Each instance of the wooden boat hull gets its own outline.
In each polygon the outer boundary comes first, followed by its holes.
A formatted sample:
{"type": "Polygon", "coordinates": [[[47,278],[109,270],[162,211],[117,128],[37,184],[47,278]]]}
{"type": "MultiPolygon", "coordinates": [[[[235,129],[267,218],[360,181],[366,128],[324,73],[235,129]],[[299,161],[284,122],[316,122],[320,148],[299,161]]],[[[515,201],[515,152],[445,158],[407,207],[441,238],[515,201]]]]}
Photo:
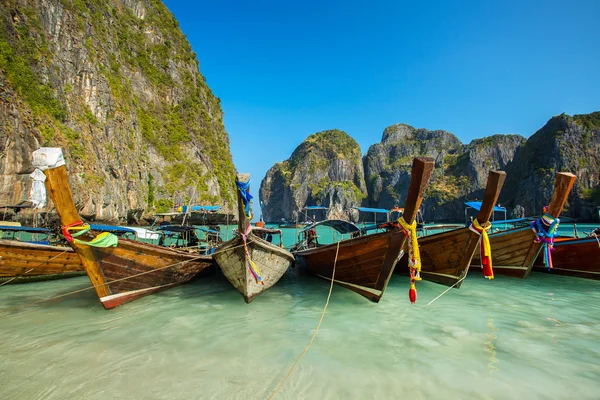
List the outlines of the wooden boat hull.
{"type": "MultiPolygon", "coordinates": [[[[526,278],[529,274],[531,269],[531,265],[540,248],[540,244],[535,242],[536,235],[530,226],[526,227],[516,228],[492,234],[489,237],[493,259],[493,267],[494,273],[502,275],[520,278],[526,278]]],[[[479,254],[476,254],[472,262],[473,267],[479,266],[481,263],[479,254]]]]}
{"type": "Polygon", "coordinates": [[[0,240],[0,283],[20,283],[80,276],[85,274],[83,266],[79,257],[71,248],[23,242],[12,240],[0,240]]]}
{"type": "MultiPolygon", "coordinates": [[[[533,265],[542,245],[535,241],[536,235],[530,226],[510,229],[502,232],[489,235],[490,242],[493,260],[493,268],[495,273],[514,277],[525,278],[530,274],[533,265]]],[[[559,217],[563,209],[576,178],[574,174],[562,172],[557,172],[553,195],[548,206],[547,213],[552,216],[559,217]]],[[[480,265],[479,256],[474,260],[474,264],[480,265]]]]}
{"type": "Polygon", "coordinates": [[[338,250],[338,243],[331,244],[311,249],[299,251],[295,253],[298,265],[304,266],[313,273],[326,279],[331,279],[335,264],[335,283],[348,288],[366,297],[372,301],[378,302],[383,294],[388,281],[401,254],[406,237],[402,231],[398,230],[391,231],[340,241],[338,250]]]}
{"type": "MultiPolygon", "coordinates": [[[[418,242],[421,259],[421,275],[422,279],[448,286],[453,286],[458,289],[462,285],[463,279],[467,274],[474,254],[478,247],[480,238],[479,235],[467,228],[463,228],[455,230],[431,235],[418,238],[418,242]]],[[[400,261],[397,269],[398,273],[408,274],[408,257],[403,257],[400,261]]]]}
{"type": "Polygon", "coordinates": [[[600,247],[596,238],[592,237],[584,238],[559,238],[555,239],[554,248],[552,252],[552,261],[553,267],[549,272],[543,264],[543,255],[539,254],[534,265],[534,270],[542,271],[569,276],[600,280],[600,247]]]}
{"type": "Polygon", "coordinates": [[[250,233],[247,240],[247,247],[250,257],[257,267],[264,284],[257,282],[249,268],[247,258],[241,237],[237,237],[227,242],[212,255],[225,276],[230,282],[242,295],[248,304],[260,294],[274,285],[282,277],[294,260],[293,254],[250,233]]]}
{"type": "MultiPolygon", "coordinates": [[[[103,285],[108,289],[108,293],[98,298],[106,309],[113,308],[125,303],[156,292],[187,282],[212,264],[211,256],[206,256],[183,252],[149,244],[126,239],[119,239],[118,246],[102,248],[96,247],[89,247],[104,279],[103,285]]],[[[73,247],[83,256],[81,250],[89,246],[74,243],[73,247]]]]}

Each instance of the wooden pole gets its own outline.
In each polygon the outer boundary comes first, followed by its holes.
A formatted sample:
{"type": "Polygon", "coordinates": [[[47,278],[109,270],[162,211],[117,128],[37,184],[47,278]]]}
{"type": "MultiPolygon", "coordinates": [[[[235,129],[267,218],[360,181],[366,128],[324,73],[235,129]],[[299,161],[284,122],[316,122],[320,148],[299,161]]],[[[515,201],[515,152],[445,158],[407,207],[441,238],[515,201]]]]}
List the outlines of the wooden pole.
{"type": "Polygon", "coordinates": [[[406,199],[404,211],[402,216],[407,223],[411,224],[415,219],[423,198],[426,189],[434,167],[434,159],[429,157],[415,157],[413,161],[411,177],[411,181],[406,199]]]}
{"type": "MultiPolygon", "coordinates": [[[[54,204],[63,226],[67,226],[82,221],[74,204],[71,190],[68,181],[67,171],[64,165],[55,168],[44,170],[46,177],[45,186],[54,204]]],[[[84,246],[73,243],[72,245],[79,256],[91,282],[100,298],[107,296],[111,294],[107,285],[105,285],[105,279],[91,247],[89,246],[84,246]]]]}
{"type": "Polygon", "coordinates": [[[480,224],[484,224],[488,222],[493,212],[493,210],[496,204],[506,177],[506,173],[503,171],[489,171],[488,178],[481,206],[476,218],[480,224]]]}

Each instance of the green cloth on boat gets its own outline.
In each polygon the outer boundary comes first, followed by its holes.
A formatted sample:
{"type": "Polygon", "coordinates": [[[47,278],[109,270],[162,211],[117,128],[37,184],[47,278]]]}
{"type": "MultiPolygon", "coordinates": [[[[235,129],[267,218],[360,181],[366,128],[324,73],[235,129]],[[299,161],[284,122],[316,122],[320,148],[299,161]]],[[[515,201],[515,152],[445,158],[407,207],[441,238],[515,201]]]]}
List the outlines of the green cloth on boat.
{"type": "Polygon", "coordinates": [[[78,232],[72,234],[75,243],[86,245],[94,247],[100,247],[104,248],[109,247],[116,247],[118,243],[118,237],[112,233],[106,232],[101,233],[94,238],[90,241],[83,241],[75,238],[89,231],[91,227],[87,226],[86,228],[82,229],[78,232]]]}

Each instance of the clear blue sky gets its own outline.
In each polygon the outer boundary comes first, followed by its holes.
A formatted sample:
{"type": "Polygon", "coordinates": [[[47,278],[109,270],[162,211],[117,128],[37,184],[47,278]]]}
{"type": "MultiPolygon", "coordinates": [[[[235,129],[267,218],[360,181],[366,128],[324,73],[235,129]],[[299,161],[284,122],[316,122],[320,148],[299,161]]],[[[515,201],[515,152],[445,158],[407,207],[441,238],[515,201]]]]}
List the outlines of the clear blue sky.
{"type": "Polygon", "coordinates": [[[252,173],[254,208],[258,208],[258,190],[267,170],[276,162],[283,161],[310,134],[327,129],[340,128],[356,139],[365,154],[370,145],[380,141],[384,128],[395,123],[406,123],[415,127],[449,130],[466,143],[473,139],[499,133],[518,133],[528,138],[551,117],[560,113],[577,114],[600,110],[600,29],[598,25],[600,1],[398,1],[225,1],[184,1],[166,0],[165,4],[173,12],[199,59],[201,72],[222,104],[234,162],[238,171],[252,173]]]}

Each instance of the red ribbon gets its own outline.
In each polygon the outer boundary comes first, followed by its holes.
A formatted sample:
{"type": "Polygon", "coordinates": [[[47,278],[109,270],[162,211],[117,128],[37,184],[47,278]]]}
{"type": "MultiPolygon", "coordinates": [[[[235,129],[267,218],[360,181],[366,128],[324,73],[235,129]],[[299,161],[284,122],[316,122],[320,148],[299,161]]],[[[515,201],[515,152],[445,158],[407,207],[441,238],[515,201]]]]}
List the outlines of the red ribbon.
{"type": "Polygon", "coordinates": [[[68,229],[69,228],[71,227],[83,225],[83,221],[79,220],[70,224],[62,226],[61,228],[62,232],[63,235],[68,242],[72,243],[74,240],[68,229]]]}

